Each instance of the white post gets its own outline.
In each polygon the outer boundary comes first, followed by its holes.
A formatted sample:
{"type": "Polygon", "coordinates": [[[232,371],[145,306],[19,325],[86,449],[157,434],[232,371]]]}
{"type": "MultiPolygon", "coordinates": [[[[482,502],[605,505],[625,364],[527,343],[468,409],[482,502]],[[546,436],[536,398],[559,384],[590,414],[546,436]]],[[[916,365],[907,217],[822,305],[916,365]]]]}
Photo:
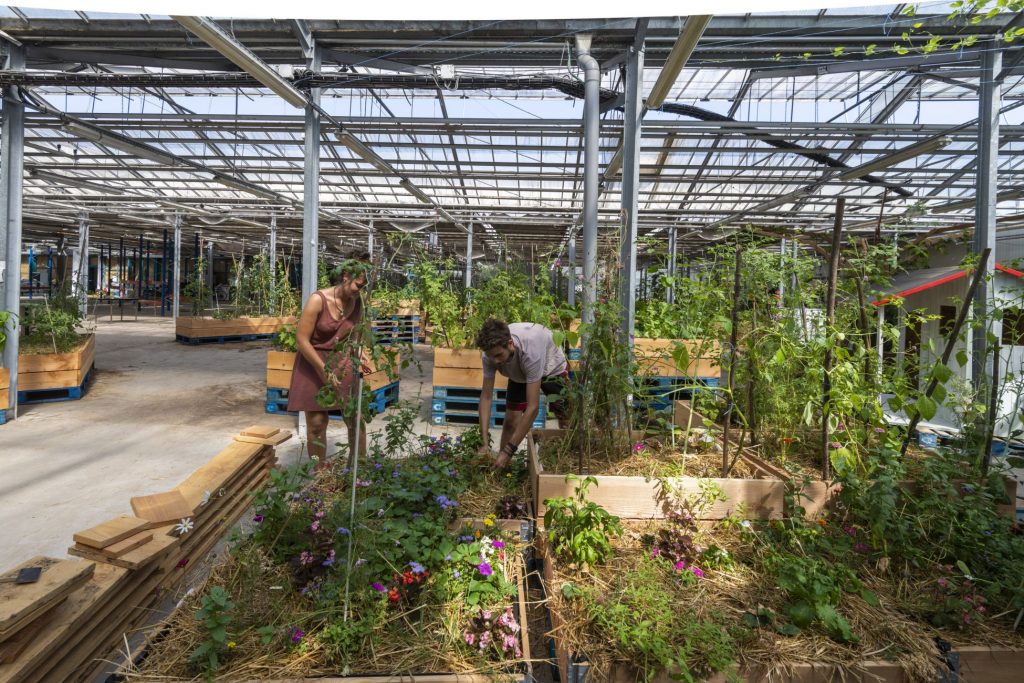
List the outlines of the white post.
{"type": "Polygon", "coordinates": [[[180,313],[180,286],[181,264],[181,255],[182,219],[180,214],[175,214],[174,219],[174,248],[173,271],[173,304],[172,313],[175,324],[180,313]]]}

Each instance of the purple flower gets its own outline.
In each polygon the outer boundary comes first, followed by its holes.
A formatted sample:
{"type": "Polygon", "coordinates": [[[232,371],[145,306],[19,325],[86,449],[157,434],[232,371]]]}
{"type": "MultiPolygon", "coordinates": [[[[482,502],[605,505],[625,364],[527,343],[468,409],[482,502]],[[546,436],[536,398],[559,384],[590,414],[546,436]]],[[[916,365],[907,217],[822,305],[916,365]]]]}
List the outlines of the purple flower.
{"type": "Polygon", "coordinates": [[[829,445],[834,449],[838,449],[843,445],[839,442],[833,442],[829,445]]]}
{"type": "Polygon", "coordinates": [[[704,572],[699,568],[695,566],[694,566],[690,568],[695,577],[700,578],[704,578],[704,572]]]}
{"type": "Polygon", "coordinates": [[[868,553],[872,551],[872,547],[864,542],[859,542],[854,544],[853,548],[856,552],[861,553],[868,553]]]}
{"type": "Polygon", "coordinates": [[[678,561],[674,564],[674,568],[676,571],[680,571],[686,568],[686,562],[684,561],[678,561]]]}
{"type": "Polygon", "coordinates": [[[658,557],[660,553],[660,549],[656,547],[653,547],[651,551],[651,555],[652,559],[658,557]]]}
{"type": "Polygon", "coordinates": [[[378,463],[374,463],[374,468],[378,470],[382,469],[383,465],[382,463],[376,462],[378,463]]]}
{"type": "Polygon", "coordinates": [[[459,570],[458,569],[454,569],[456,570],[453,570],[453,577],[457,579],[460,578],[461,574],[459,570]]]}
{"type": "Polygon", "coordinates": [[[412,560],[409,565],[414,574],[421,574],[426,572],[425,568],[420,564],[412,560]]]}
{"type": "Polygon", "coordinates": [[[341,527],[337,529],[337,533],[340,535],[344,536],[349,535],[350,531],[349,529],[344,527],[341,527]]]}
{"type": "Polygon", "coordinates": [[[493,574],[493,570],[491,566],[485,562],[481,562],[477,567],[480,574],[484,576],[489,576],[493,574]]]}
{"type": "Polygon", "coordinates": [[[474,539],[475,538],[471,535],[462,535],[458,537],[458,540],[463,543],[471,543],[474,539]]]}
{"type": "Polygon", "coordinates": [[[398,471],[397,470],[392,472],[392,478],[398,478],[400,475],[398,471]]]}
{"type": "Polygon", "coordinates": [[[496,540],[491,542],[492,547],[494,548],[501,549],[505,548],[505,543],[499,540],[496,540]]]}
{"type": "Polygon", "coordinates": [[[322,561],[322,565],[328,567],[333,566],[335,559],[335,550],[332,548],[329,552],[326,560],[322,561]]]}
{"type": "Polygon", "coordinates": [[[253,522],[258,523],[262,523],[265,519],[264,515],[260,514],[258,514],[253,517],[253,522]]]}
{"type": "Polygon", "coordinates": [[[885,433],[885,429],[881,427],[874,427],[874,432],[879,434],[884,433],[885,433]]]}
{"type": "Polygon", "coordinates": [[[297,627],[293,629],[291,636],[291,641],[294,643],[299,643],[305,635],[301,629],[297,627]]]}
{"type": "Polygon", "coordinates": [[[359,567],[367,563],[367,560],[363,558],[358,558],[354,565],[355,567],[359,567]]]}
{"type": "Polygon", "coordinates": [[[442,510],[450,509],[458,506],[458,502],[450,499],[445,495],[438,495],[435,500],[438,503],[442,510]]]}
{"type": "Polygon", "coordinates": [[[429,466],[424,465],[421,469],[422,469],[423,472],[429,472],[430,470],[429,466]]]}
{"type": "Polygon", "coordinates": [[[371,586],[374,590],[380,592],[385,592],[387,591],[386,587],[379,582],[374,581],[371,586]]]}

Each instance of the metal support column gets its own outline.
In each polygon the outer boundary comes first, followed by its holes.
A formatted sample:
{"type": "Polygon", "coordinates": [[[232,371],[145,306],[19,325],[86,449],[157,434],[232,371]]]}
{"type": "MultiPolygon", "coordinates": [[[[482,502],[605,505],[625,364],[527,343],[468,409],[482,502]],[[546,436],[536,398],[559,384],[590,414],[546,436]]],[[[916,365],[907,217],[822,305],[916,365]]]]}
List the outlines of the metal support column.
{"type": "Polygon", "coordinates": [[[620,207],[622,220],[620,250],[620,268],[619,299],[622,310],[621,328],[625,339],[632,345],[635,325],[637,258],[639,170],[643,108],[642,103],[644,46],[647,24],[646,19],[641,18],[633,45],[629,47],[626,65],[623,146],[623,177],[620,207]]]}
{"type": "Polygon", "coordinates": [[[367,251],[369,255],[370,264],[379,265],[375,261],[375,257],[374,253],[375,247],[375,237],[374,222],[372,218],[369,222],[367,240],[367,251]]]}
{"type": "Polygon", "coordinates": [[[176,323],[180,313],[180,291],[181,269],[181,248],[182,226],[182,218],[180,214],[175,214],[174,219],[173,266],[173,281],[172,285],[173,301],[172,316],[176,323]]]}
{"type": "Polygon", "coordinates": [[[277,274],[276,269],[277,234],[277,219],[276,215],[272,215],[270,220],[269,235],[269,248],[268,259],[271,272],[276,279],[277,274]]]}
{"type": "MultiPolygon", "coordinates": [[[[303,237],[302,288],[302,304],[318,289],[318,242],[320,151],[320,114],[311,106],[307,106],[305,110],[304,153],[303,237]]],[[[321,52],[319,47],[313,47],[307,62],[307,68],[317,74],[321,67],[321,52]]],[[[310,90],[310,98],[313,103],[320,105],[320,89],[315,88],[310,90]]]]}
{"type": "MultiPolygon", "coordinates": [[[[979,282],[973,306],[974,320],[987,323],[990,299],[994,292],[991,280],[997,260],[995,227],[999,138],[999,112],[1001,104],[1001,86],[1002,56],[1002,36],[992,39],[982,52],[982,66],[980,78],[978,153],[974,241],[972,246],[974,254],[979,255],[987,248],[991,249],[991,254],[985,265],[985,271],[979,282]]],[[[986,332],[991,331],[998,340],[1000,331],[998,321],[992,321],[992,327],[972,331],[972,384],[981,402],[985,402],[989,392],[984,391],[988,380],[991,376],[988,339],[986,332]]]]}
{"type": "Polygon", "coordinates": [[[161,317],[165,316],[166,312],[167,276],[167,265],[169,253],[168,244],[168,231],[164,228],[163,235],[163,247],[162,258],[160,266],[160,313],[161,317]]]}
{"type": "Polygon", "coordinates": [[[577,262],[576,247],[576,236],[573,232],[568,241],[567,256],[568,264],[567,302],[569,306],[574,307],[576,303],[577,262]]]}
{"type": "Polygon", "coordinates": [[[466,247],[466,266],[464,276],[464,285],[467,295],[472,286],[472,274],[473,260],[472,256],[473,248],[473,235],[474,225],[471,220],[468,224],[466,247]]]}
{"type": "Polygon", "coordinates": [[[103,268],[103,247],[101,243],[98,248],[97,257],[97,270],[95,287],[95,291],[99,293],[103,290],[103,280],[102,276],[103,268]]]}
{"type": "Polygon", "coordinates": [[[137,255],[135,259],[135,270],[136,290],[135,295],[139,302],[137,302],[137,311],[141,303],[142,294],[144,285],[143,280],[143,274],[142,263],[144,256],[144,236],[140,232],[138,246],[137,255]]]}
{"type": "Polygon", "coordinates": [[[599,178],[599,165],[600,65],[590,53],[591,35],[576,35],[577,62],[585,71],[584,134],[584,158],[583,289],[582,323],[590,324],[594,323],[597,286],[597,237],[599,178]]]}
{"type": "MultiPolygon", "coordinates": [[[[20,310],[20,267],[22,243],[22,219],[24,156],[24,105],[20,103],[16,86],[3,87],[2,118],[2,131],[0,139],[0,239],[3,291],[3,309],[14,314],[8,320],[6,328],[7,341],[3,353],[3,365],[10,372],[9,404],[0,407],[12,411],[11,417],[17,417],[17,392],[19,336],[16,326],[16,317],[20,310]]],[[[25,70],[24,48],[9,43],[6,64],[7,70],[25,70]]]]}
{"type": "Polygon", "coordinates": [[[206,249],[207,253],[206,258],[206,272],[205,276],[207,285],[211,293],[211,297],[214,297],[213,292],[214,285],[213,272],[213,248],[214,244],[212,240],[206,240],[206,249]]]}
{"type": "Polygon", "coordinates": [[[785,291],[785,279],[784,275],[785,267],[785,260],[787,245],[786,239],[782,238],[780,245],[779,274],[780,274],[779,291],[778,301],[780,306],[781,306],[784,299],[785,291]]]}
{"type": "Polygon", "coordinates": [[[676,299],[675,277],[678,269],[677,258],[677,229],[675,225],[669,228],[668,253],[668,271],[669,285],[666,290],[666,301],[670,304],[674,304],[676,299]]]}
{"type": "Polygon", "coordinates": [[[89,261],[89,221],[87,213],[81,212],[79,218],[79,227],[77,256],[72,263],[72,293],[79,302],[79,309],[83,319],[87,314],[88,267],[89,261]]]}

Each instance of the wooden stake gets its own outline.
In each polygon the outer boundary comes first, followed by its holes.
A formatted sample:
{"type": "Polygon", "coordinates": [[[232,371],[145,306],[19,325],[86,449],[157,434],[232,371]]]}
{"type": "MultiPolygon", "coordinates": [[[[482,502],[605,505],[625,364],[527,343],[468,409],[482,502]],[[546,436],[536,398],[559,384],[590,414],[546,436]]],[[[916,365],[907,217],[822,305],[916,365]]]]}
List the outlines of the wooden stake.
{"type": "MultiPolygon", "coordinates": [[[[841,251],[842,237],[842,225],[845,208],[845,197],[839,197],[837,203],[832,238],[828,284],[826,303],[826,336],[830,333],[834,323],[835,311],[836,288],[841,251]]],[[[822,404],[822,478],[827,482],[830,478],[830,431],[829,427],[832,361],[833,357],[831,346],[826,344],[824,363],[822,404]]]]}

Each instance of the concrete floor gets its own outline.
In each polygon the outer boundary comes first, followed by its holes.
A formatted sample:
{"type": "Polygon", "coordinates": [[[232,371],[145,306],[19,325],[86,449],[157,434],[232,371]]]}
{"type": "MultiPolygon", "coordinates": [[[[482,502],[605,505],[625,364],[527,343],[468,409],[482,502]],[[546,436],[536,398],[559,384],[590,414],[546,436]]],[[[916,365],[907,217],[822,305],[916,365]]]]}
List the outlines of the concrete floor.
{"type": "MultiPolygon", "coordinates": [[[[296,417],[271,415],[264,412],[266,342],[187,346],[174,342],[174,326],[170,319],[142,318],[137,322],[108,322],[102,319],[97,323],[96,376],[82,400],[24,406],[17,419],[0,428],[0,569],[39,555],[65,557],[73,533],[124,513],[131,513],[130,497],[170,490],[230,443],[234,435],[251,424],[263,424],[295,430],[296,417]]],[[[400,398],[419,401],[421,420],[417,431],[441,433],[429,425],[431,354],[428,346],[418,346],[415,355],[422,365],[407,368],[402,377],[400,398]]],[[[303,456],[301,445],[295,437],[278,449],[279,460],[288,464],[303,456]]],[[[329,443],[346,440],[346,430],[341,421],[332,421],[328,434],[329,443]]],[[[377,417],[367,431],[382,428],[382,416],[377,417]]]]}

